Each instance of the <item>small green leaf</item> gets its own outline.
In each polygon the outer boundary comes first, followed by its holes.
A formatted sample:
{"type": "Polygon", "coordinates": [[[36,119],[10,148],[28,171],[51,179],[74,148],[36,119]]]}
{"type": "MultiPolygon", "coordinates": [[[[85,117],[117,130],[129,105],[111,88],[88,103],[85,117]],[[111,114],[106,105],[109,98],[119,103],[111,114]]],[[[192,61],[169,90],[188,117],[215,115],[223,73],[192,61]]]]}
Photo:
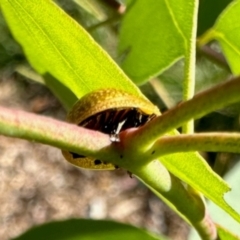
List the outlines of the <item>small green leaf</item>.
{"type": "Polygon", "coordinates": [[[120,52],[126,52],[126,57],[123,62],[122,66],[126,73],[137,83],[141,83],[147,80],[151,77],[158,75],[184,55],[186,50],[189,46],[189,39],[191,39],[192,23],[194,8],[192,1],[180,0],[163,1],[147,0],[134,1],[134,4],[130,6],[123,20],[120,33],[120,43],[119,48],[120,52]]]}
{"type": "Polygon", "coordinates": [[[204,35],[200,40],[203,44],[212,40],[215,39],[219,42],[222,49],[230,65],[232,72],[236,75],[240,74],[240,24],[239,20],[240,6],[240,1],[233,1],[225,10],[220,16],[216,22],[213,28],[204,35]]]}
{"type": "Polygon", "coordinates": [[[126,76],[117,66],[101,47],[100,48],[97,44],[86,31],[51,1],[6,0],[0,0],[2,11],[14,36],[22,46],[27,57],[32,66],[42,75],[47,74],[52,75],[64,85],[73,91],[76,96],[80,97],[91,91],[101,88],[111,88],[121,89],[139,96],[142,96],[139,90],[126,76]]]}
{"type": "Polygon", "coordinates": [[[211,27],[212,27],[215,21],[218,16],[222,11],[232,0],[210,0],[212,1],[205,0],[201,0],[199,3],[198,25],[198,35],[202,34],[211,27]]]}
{"type": "Polygon", "coordinates": [[[103,240],[109,239],[120,240],[124,239],[139,240],[168,240],[164,237],[160,237],[154,236],[146,231],[129,225],[118,223],[111,221],[107,221],[79,219],[74,219],[65,221],[57,222],[53,222],[36,227],[32,229],[20,236],[13,240],[40,240],[44,239],[53,240],[96,240],[94,239],[103,240]]]}

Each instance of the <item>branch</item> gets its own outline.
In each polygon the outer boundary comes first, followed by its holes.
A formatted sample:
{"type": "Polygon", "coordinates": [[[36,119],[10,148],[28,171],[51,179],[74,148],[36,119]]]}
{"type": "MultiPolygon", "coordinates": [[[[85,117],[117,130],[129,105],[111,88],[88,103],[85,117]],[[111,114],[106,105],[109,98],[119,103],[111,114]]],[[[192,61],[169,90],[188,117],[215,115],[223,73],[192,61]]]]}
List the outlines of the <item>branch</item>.
{"type": "Polygon", "coordinates": [[[158,158],[164,155],[169,154],[180,152],[204,151],[213,152],[225,152],[240,153],[240,133],[200,133],[198,134],[184,134],[173,136],[164,136],[157,140],[153,145],[148,151],[144,153],[145,158],[149,161],[153,159],[157,157],[158,158]],[[148,156],[153,156],[150,160],[148,156]],[[152,154],[154,151],[154,155],[152,154]]]}
{"type": "MultiPolygon", "coordinates": [[[[128,159],[120,159],[118,151],[111,142],[109,136],[96,131],[89,130],[70,124],[59,121],[46,117],[40,116],[22,111],[16,110],[10,110],[0,106],[0,133],[7,136],[16,137],[48,144],[62,149],[66,149],[77,153],[102,159],[107,160],[118,165],[125,165],[130,166],[128,159]]],[[[134,164],[128,169],[144,181],[158,196],[162,196],[168,204],[175,206],[179,212],[195,226],[200,235],[205,234],[206,230],[204,217],[205,213],[204,204],[200,196],[201,195],[193,195],[182,185],[181,181],[169,173],[165,167],[158,161],[156,161],[147,165],[145,164],[134,164]],[[181,196],[181,202],[176,196],[181,196]],[[156,178],[153,176],[159,176],[156,178]]]]}
{"type": "Polygon", "coordinates": [[[48,117],[40,116],[22,111],[16,110],[11,110],[0,106],[0,134],[12,137],[16,137],[29,140],[33,140],[42,143],[51,145],[57,147],[61,149],[66,149],[79,154],[88,156],[97,157],[99,158],[105,156],[112,157],[116,157],[116,151],[114,152],[108,135],[99,132],[86,129],[77,126],[53,119],[48,117]]]}
{"type": "MultiPolygon", "coordinates": [[[[133,148],[137,145],[139,150],[143,153],[158,139],[163,135],[183,125],[187,121],[191,119],[196,119],[201,117],[212,111],[219,109],[236,102],[240,101],[240,77],[237,77],[225,82],[210,89],[198,94],[192,99],[188,101],[182,103],[177,106],[166,112],[162,115],[154,119],[150,122],[141,128],[134,131],[122,132],[120,138],[126,138],[126,143],[133,148]],[[130,144],[134,142],[134,146],[130,144]]],[[[176,135],[177,133],[172,132],[171,135],[176,135]]]]}
{"type": "MultiPolygon", "coordinates": [[[[126,155],[124,159],[119,159],[119,149],[126,150],[125,153],[129,152],[128,146],[124,149],[123,145],[118,146],[110,142],[109,136],[96,131],[89,130],[73,125],[45,117],[17,110],[10,110],[0,106],[0,133],[9,136],[22,138],[48,144],[63,149],[67,149],[74,152],[85,155],[99,158],[121,166],[129,166],[127,169],[131,171],[145,182],[157,195],[162,197],[167,203],[175,209],[173,206],[194,226],[203,239],[211,239],[211,234],[207,231],[212,229],[214,234],[214,227],[210,219],[205,214],[204,204],[202,202],[200,194],[193,194],[181,184],[181,181],[168,172],[166,168],[158,161],[154,161],[150,163],[131,161],[132,159],[126,155]]],[[[135,159],[139,157],[136,153],[135,159]]],[[[142,155],[141,159],[145,157],[142,155]]]]}

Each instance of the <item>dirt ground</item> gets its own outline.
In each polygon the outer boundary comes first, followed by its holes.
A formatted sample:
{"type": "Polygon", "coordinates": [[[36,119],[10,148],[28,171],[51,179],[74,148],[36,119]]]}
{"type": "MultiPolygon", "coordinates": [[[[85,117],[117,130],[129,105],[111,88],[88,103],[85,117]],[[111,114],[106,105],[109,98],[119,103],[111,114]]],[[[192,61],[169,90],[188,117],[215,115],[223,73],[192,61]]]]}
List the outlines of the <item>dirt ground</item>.
{"type": "MultiPolygon", "coordinates": [[[[111,219],[144,228],[154,232],[164,234],[175,240],[187,239],[189,228],[181,219],[135,178],[130,178],[125,170],[105,171],[91,171],[78,169],[64,160],[59,149],[41,144],[18,139],[10,138],[0,135],[0,233],[0,240],[7,240],[17,236],[33,226],[39,224],[52,221],[73,218],[111,219]]],[[[5,73],[0,76],[0,105],[45,115],[63,120],[66,114],[59,103],[45,87],[35,83],[25,81],[19,76],[9,76],[5,73]]]]}

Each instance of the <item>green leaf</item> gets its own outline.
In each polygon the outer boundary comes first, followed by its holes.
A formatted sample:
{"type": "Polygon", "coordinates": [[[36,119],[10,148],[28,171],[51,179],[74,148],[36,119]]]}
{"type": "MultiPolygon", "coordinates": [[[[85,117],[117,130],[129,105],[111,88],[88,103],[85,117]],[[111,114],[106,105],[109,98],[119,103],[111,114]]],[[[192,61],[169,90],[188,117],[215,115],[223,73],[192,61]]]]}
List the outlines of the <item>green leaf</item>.
{"type": "Polygon", "coordinates": [[[192,1],[180,0],[161,1],[149,0],[141,0],[133,2],[135,3],[131,6],[130,6],[123,20],[120,33],[120,43],[119,48],[120,52],[126,52],[127,55],[122,64],[124,70],[137,84],[147,80],[151,77],[158,75],[184,55],[186,50],[189,46],[189,40],[191,36],[193,15],[194,7],[192,1]]]}
{"type": "Polygon", "coordinates": [[[166,168],[176,176],[194,188],[202,193],[209,199],[214,202],[223,209],[236,220],[240,223],[240,215],[225,201],[224,196],[230,189],[227,183],[220,177],[215,173],[213,171],[207,164],[203,158],[197,153],[178,153],[164,156],[160,160],[166,168]]]}
{"type": "Polygon", "coordinates": [[[200,35],[202,34],[211,27],[212,27],[215,21],[218,16],[231,1],[232,3],[232,0],[210,0],[212,1],[206,0],[201,0],[199,3],[198,25],[198,35],[200,35]]]}
{"type": "Polygon", "coordinates": [[[5,0],[0,1],[2,11],[14,36],[22,46],[27,57],[32,66],[42,75],[46,74],[51,75],[60,81],[64,85],[73,91],[76,96],[80,97],[91,91],[101,88],[112,88],[121,89],[136,95],[142,96],[138,88],[131,82],[106,53],[91,37],[85,30],[59,8],[51,1],[5,0]]]}
{"type": "Polygon", "coordinates": [[[201,40],[202,44],[210,41],[215,38],[219,43],[230,65],[232,72],[236,75],[240,74],[240,24],[239,20],[240,6],[240,1],[235,1],[227,7],[218,19],[215,24],[213,28],[203,36],[201,40]]]}
{"type": "MultiPolygon", "coordinates": [[[[228,194],[226,196],[226,200],[233,206],[236,211],[240,212],[240,207],[239,203],[240,195],[240,187],[239,189],[240,176],[239,171],[240,173],[240,163],[238,162],[228,173],[224,178],[232,187],[232,191],[228,194]]],[[[227,216],[225,212],[224,212],[215,205],[211,203],[209,205],[209,210],[212,215],[215,221],[219,224],[223,226],[232,232],[239,235],[240,231],[240,224],[228,216],[227,216]]]]}
{"type": "MultiPolygon", "coordinates": [[[[215,222],[220,225],[218,227],[218,231],[221,237],[223,237],[219,239],[240,239],[240,237],[237,238],[235,237],[230,238],[235,234],[239,235],[240,224],[232,219],[229,215],[220,208],[213,203],[209,201],[208,206],[208,207],[210,214],[215,222]],[[221,227],[222,226],[232,232],[232,233],[228,232],[221,227]]],[[[233,206],[236,211],[240,212],[240,207],[239,203],[240,195],[240,187],[239,189],[240,176],[239,171],[240,173],[240,163],[238,162],[228,173],[224,178],[225,178],[228,183],[232,185],[232,191],[228,194],[226,196],[227,201],[233,206]]],[[[199,239],[195,231],[192,231],[191,236],[191,240],[199,239]]]]}
{"type": "Polygon", "coordinates": [[[129,225],[118,223],[112,221],[108,221],[75,219],[65,221],[57,222],[53,222],[36,227],[32,229],[20,236],[13,240],[40,240],[44,239],[53,240],[96,240],[94,239],[103,240],[109,239],[120,240],[124,239],[139,240],[167,240],[166,238],[154,236],[146,231],[129,225]]]}
{"type": "Polygon", "coordinates": [[[240,240],[240,237],[232,233],[226,229],[221,226],[219,226],[217,227],[219,238],[222,240],[240,240]]]}

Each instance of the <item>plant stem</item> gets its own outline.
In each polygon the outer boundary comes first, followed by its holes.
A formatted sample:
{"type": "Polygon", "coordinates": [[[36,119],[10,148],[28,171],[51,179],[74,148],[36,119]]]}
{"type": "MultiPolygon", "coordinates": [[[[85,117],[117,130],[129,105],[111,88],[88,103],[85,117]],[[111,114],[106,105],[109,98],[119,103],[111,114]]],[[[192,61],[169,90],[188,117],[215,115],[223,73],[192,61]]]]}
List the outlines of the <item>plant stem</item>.
{"type": "MultiPolygon", "coordinates": [[[[122,134],[127,135],[126,144],[129,144],[134,143],[133,147],[137,145],[140,151],[144,152],[149,149],[154,142],[163,135],[168,133],[172,130],[181,126],[187,121],[191,119],[196,119],[201,117],[212,111],[222,108],[230,104],[240,101],[240,76],[232,79],[194,96],[194,98],[188,101],[182,103],[154,119],[150,122],[141,128],[134,131],[130,131],[126,134],[123,132],[122,134]]],[[[172,133],[171,135],[177,135],[173,133],[172,133]]]]}
{"type": "MultiPolygon", "coordinates": [[[[23,138],[24,139],[36,141],[72,151],[81,154],[106,159],[119,159],[118,153],[111,142],[109,136],[96,131],[88,130],[77,126],[62,122],[49,118],[17,110],[10,110],[0,106],[0,133],[7,136],[23,138]]],[[[203,227],[200,223],[204,217],[204,205],[200,197],[193,196],[181,185],[181,181],[169,173],[165,167],[159,161],[155,161],[147,165],[148,166],[145,170],[145,164],[131,167],[128,169],[144,180],[155,192],[164,196],[165,200],[174,208],[173,205],[177,204],[176,207],[182,216],[183,214],[200,233],[203,231],[203,227]],[[153,166],[157,164],[160,166],[157,171],[153,172],[152,166],[153,166]],[[180,197],[181,202],[176,196],[180,197]]]]}
{"type": "MultiPolygon", "coordinates": [[[[186,101],[190,99],[194,96],[195,84],[195,75],[196,55],[196,44],[197,20],[197,15],[199,2],[196,0],[192,2],[194,5],[193,10],[194,8],[192,23],[191,33],[190,40],[186,39],[185,40],[186,53],[185,56],[185,74],[183,85],[183,101],[186,101]]],[[[193,119],[189,119],[182,127],[182,132],[190,134],[194,132],[194,123],[193,119]]]]}
{"type": "MultiPolygon", "coordinates": [[[[45,117],[39,116],[21,111],[15,110],[10,110],[6,108],[0,107],[0,133],[9,136],[32,140],[69,150],[77,153],[99,158],[121,166],[120,162],[124,159],[119,159],[119,153],[117,148],[110,141],[109,136],[96,131],[93,131],[45,117]]],[[[197,206],[202,206],[195,197],[189,197],[187,191],[184,190],[183,186],[178,190],[180,180],[168,174],[167,170],[163,171],[157,170],[155,174],[152,167],[144,169],[147,163],[133,164],[131,162],[126,154],[125,161],[128,165],[122,161],[122,166],[130,166],[126,168],[141,178],[156,192],[163,195],[174,209],[175,202],[179,201],[177,197],[174,201],[174,191],[180,191],[179,193],[183,202],[177,204],[177,209],[197,228],[199,232],[209,232],[204,230],[204,225],[206,225],[204,214],[201,215],[197,206]],[[189,204],[184,204],[186,200],[190,205],[191,199],[195,201],[192,205],[196,207],[189,207],[189,204]],[[199,213],[193,216],[187,214],[192,211],[192,209],[194,214],[199,213]],[[196,217],[202,216],[202,218],[194,219],[196,217]],[[164,177],[165,182],[162,181],[164,177]]],[[[206,240],[211,238],[202,238],[206,240]]],[[[155,166],[151,165],[147,164],[147,166],[155,166]]],[[[127,154],[127,148],[125,152],[127,154]]]]}
{"type": "Polygon", "coordinates": [[[61,149],[66,149],[83,155],[99,157],[106,155],[105,149],[107,148],[107,155],[114,157],[116,157],[109,147],[112,144],[110,140],[108,135],[101,133],[97,131],[93,131],[86,129],[70,124],[56,120],[46,117],[40,116],[22,111],[16,110],[11,110],[0,106],[0,134],[12,137],[16,137],[26,139],[31,141],[32,140],[42,143],[51,145],[57,147],[61,149]]]}
{"type": "Polygon", "coordinates": [[[179,152],[205,151],[214,152],[225,152],[240,153],[240,133],[200,133],[198,134],[184,134],[173,136],[164,136],[157,140],[148,151],[144,153],[143,158],[147,159],[150,161],[156,157],[160,157],[164,155],[179,152]],[[154,151],[154,156],[150,154],[154,151]],[[152,156],[152,159],[149,159],[149,156],[152,156]]]}
{"type": "Polygon", "coordinates": [[[214,224],[211,219],[206,212],[204,201],[200,193],[196,192],[191,189],[184,187],[180,180],[167,171],[167,169],[158,161],[152,161],[152,162],[144,166],[138,168],[134,168],[134,172],[138,177],[142,181],[159,197],[167,204],[173,209],[179,213],[186,220],[194,227],[201,237],[201,239],[208,240],[212,240],[216,238],[216,229],[214,224]]]}

